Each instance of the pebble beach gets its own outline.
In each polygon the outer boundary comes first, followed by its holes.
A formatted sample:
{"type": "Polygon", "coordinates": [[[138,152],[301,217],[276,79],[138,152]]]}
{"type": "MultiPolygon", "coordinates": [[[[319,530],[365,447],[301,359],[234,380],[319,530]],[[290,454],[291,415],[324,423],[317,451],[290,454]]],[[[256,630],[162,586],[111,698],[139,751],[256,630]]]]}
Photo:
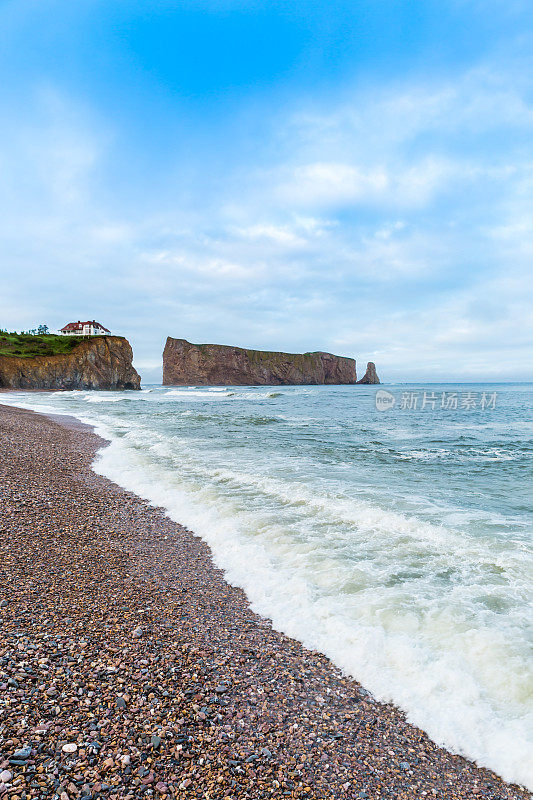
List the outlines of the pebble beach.
{"type": "Polygon", "coordinates": [[[207,798],[321,798],[486,798],[493,800],[530,797],[526,790],[506,783],[495,774],[437,746],[392,705],[378,703],[360,684],[341,673],[327,658],[274,630],[269,621],[252,613],[243,591],[228,584],[213,563],[208,544],[155,508],[90,470],[97,450],[106,444],[89,429],[65,418],[60,422],[29,411],[0,406],[0,471],[0,799],[25,800],[32,798],[207,798]]]}

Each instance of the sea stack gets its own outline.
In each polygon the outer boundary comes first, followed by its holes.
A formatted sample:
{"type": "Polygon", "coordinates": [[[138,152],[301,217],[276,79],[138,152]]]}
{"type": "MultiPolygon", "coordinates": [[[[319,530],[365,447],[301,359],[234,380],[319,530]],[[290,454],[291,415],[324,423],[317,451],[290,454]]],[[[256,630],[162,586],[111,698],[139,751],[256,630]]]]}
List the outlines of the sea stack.
{"type": "Polygon", "coordinates": [[[163,385],[289,385],[356,384],[356,363],[354,359],[323,352],[312,352],[300,354],[254,350],[215,344],[193,344],[184,339],[168,337],[163,354],[163,385]]]}
{"type": "Polygon", "coordinates": [[[366,371],[364,376],[356,383],[361,384],[380,384],[379,376],[377,376],[375,364],[374,362],[368,362],[366,371]]]}

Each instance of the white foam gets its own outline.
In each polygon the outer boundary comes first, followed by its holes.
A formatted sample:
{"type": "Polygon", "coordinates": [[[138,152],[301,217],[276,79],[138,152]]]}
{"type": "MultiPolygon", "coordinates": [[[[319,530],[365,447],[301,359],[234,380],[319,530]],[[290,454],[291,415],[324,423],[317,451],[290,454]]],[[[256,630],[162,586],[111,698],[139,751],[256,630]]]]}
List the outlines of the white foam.
{"type": "Polygon", "coordinates": [[[87,403],[92,403],[96,404],[103,403],[115,403],[120,402],[125,399],[124,397],[110,396],[89,395],[85,398],[87,403]]]}

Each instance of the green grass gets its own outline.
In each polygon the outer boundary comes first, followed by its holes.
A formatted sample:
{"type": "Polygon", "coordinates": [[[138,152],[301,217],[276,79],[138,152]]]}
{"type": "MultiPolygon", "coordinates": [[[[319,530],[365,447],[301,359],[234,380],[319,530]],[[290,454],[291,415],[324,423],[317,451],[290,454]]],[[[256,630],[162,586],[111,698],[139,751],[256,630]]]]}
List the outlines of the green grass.
{"type": "Polygon", "coordinates": [[[27,358],[38,356],[48,356],[69,353],[82,342],[93,337],[69,336],[50,334],[36,335],[12,333],[0,331],[0,355],[27,358]]]}

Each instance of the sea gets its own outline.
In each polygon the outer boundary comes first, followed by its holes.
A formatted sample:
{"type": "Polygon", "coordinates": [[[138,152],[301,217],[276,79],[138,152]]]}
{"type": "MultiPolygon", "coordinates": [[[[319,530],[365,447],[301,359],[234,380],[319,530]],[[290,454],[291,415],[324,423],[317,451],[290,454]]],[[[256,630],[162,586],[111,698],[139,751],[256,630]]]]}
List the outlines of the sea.
{"type": "Polygon", "coordinates": [[[110,444],[99,452],[93,469],[166,511],[205,540],[229,582],[244,589],[255,611],[271,619],[275,628],[325,654],[347,674],[356,678],[378,700],[393,702],[437,743],[494,770],[505,779],[533,788],[533,675],[531,653],[532,604],[533,384],[400,384],[376,386],[208,387],[146,387],[137,392],[18,392],[2,394],[0,402],[47,413],[72,415],[93,426],[110,444]]]}

